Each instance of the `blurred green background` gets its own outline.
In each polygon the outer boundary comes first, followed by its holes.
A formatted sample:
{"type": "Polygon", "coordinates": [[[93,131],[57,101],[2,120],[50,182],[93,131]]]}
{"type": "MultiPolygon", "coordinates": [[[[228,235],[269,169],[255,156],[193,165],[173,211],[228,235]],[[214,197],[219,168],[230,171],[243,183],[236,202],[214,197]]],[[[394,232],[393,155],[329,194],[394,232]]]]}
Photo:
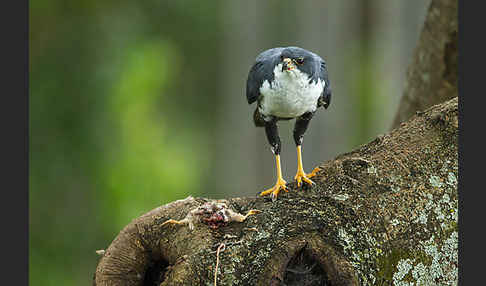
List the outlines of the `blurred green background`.
{"type": "MultiPolygon", "coordinates": [[[[30,4],[30,190],[29,194],[30,220],[29,276],[31,285],[90,285],[98,260],[95,250],[106,248],[122,228],[136,217],[160,205],[192,195],[216,198],[254,195],[275,182],[274,161],[263,130],[254,128],[252,121],[253,106],[247,106],[245,91],[247,74],[258,53],[270,47],[296,45],[318,53],[327,61],[334,95],[329,110],[319,112],[312,122],[304,140],[304,166],[308,172],[316,165],[369,141],[389,128],[402,91],[407,67],[420,31],[429,1],[372,0],[320,1],[152,1],[93,1],[32,0],[30,4]]],[[[281,122],[280,129],[283,146],[282,160],[284,176],[291,182],[296,169],[296,156],[291,133],[294,122],[281,122]]]]}

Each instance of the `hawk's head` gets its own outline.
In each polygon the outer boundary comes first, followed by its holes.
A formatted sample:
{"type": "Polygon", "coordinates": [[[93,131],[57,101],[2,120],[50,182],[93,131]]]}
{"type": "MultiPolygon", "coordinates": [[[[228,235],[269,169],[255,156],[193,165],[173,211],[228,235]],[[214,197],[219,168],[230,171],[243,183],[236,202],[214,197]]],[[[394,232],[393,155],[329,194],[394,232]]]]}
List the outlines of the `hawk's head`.
{"type": "Polygon", "coordinates": [[[312,53],[304,49],[296,47],[289,47],[282,50],[279,60],[282,65],[282,71],[290,72],[297,69],[311,77],[317,70],[319,66],[320,62],[318,62],[316,56],[312,53]]]}

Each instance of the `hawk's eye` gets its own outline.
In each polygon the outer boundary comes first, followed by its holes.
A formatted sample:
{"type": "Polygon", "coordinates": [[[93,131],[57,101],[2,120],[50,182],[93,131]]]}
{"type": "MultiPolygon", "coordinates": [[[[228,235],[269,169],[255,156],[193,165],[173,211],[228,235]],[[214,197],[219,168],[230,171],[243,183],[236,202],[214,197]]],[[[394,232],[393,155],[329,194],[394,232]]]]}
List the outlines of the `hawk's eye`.
{"type": "Polygon", "coordinates": [[[304,62],[304,58],[302,57],[300,57],[294,60],[297,64],[302,65],[304,62]]]}

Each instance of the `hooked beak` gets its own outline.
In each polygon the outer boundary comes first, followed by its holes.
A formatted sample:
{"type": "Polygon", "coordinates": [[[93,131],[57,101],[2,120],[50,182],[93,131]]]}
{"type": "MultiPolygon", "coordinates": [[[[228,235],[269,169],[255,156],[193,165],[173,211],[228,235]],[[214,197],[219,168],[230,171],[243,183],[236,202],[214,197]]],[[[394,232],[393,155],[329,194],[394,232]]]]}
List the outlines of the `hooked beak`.
{"type": "Polygon", "coordinates": [[[292,60],[288,58],[285,58],[281,61],[283,62],[282,67],[282,73],[284,70],[291,71],[295,66],[293,64],[292,60]]]}

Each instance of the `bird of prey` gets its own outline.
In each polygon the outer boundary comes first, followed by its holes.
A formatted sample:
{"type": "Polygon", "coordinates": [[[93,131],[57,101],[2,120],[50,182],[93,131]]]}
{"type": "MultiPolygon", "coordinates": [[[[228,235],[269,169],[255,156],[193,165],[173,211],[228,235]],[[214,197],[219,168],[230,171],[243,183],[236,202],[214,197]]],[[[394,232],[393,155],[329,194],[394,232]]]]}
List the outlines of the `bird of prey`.
{"type": "Polygon", "coordinates": [[[281,143],[278,133],[277,122],[281,120],[287,120],[296,119],[293,135],[297,150],[297,173],[295,177],[299,188],[303,182],[313,185],[311,179],[320,169],[316,168],[309,174],[304,173],[301,154],[301,148],[304,134],[311,119],[319,107],[328,108],[331,98],[331,89],[326,64],[322,58],[314,53],[299,47],[278,47],[264,51],[257,56],[256,61],[249,71],[247,82],[246,93],[248,104],[257,103],[253,118],[256,127],[265,127],[266,136],[276,159],[277,181],[273,187],[260,193],[261,197],[272,193],[272,198],[276,199],[281,190],[287,191],[286,182],[282,177],[280,161],[281,143]]]}

